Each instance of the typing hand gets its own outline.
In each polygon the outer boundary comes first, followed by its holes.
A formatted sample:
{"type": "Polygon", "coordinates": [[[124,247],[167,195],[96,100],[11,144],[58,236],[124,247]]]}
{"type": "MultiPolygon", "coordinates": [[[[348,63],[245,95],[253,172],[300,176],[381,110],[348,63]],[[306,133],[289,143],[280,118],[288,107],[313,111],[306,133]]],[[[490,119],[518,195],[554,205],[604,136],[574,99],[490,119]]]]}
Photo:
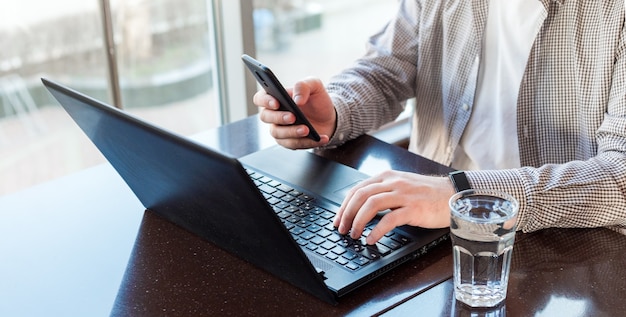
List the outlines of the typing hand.
{"type": "Polygon", "coordinates": [[[450,213],[447,200],[454,194],[453,186],[447,177],[426,176],[413,173],[394,171],[387,171],[360,183],[350,190],[335,218],[333,223],[341,234],[349,234],[354,238],[360,237],[367,223],[371,221],[381,210],[391,210],[386,213],[368,235],[366,240],[367,244],[374,244],[387,233],[397,226],[410,225],[428,228],[441,228],[450,226],[450,213]]]}

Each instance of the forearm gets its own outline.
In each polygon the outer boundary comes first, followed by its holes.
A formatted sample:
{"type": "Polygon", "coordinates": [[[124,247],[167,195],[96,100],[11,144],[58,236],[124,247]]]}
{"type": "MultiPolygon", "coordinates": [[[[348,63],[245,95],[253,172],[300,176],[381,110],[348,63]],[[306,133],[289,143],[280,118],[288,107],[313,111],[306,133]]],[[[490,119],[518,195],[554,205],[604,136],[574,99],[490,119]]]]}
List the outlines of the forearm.
{"type": "Polygon", "coordinates": [[[394,120],[404,109],[405,101],[414,96],[413,77],[415,73],[414,67],[406,63],[404,70],[388,70],[379,63],[388,64],[397,63],[394,57],[388,56],[380,56],[372,59],[362,59],[351,68],[334,77],[326,87],[337,110],[337,130],[331,140],[331,144],[337,145],[378,128],[384,124],[394,120]],[[412,75],[407,78],[407,73],[412,75]]]}
{"type": "Polygon", "coordinates": [[[626,227],[626,159],[623,153],[607,152],[586,161],[575,161],[558,165],[547,165],[537,168],[526,167],[517,169],[494,171],[466,171],[472,187],[497,189],[510,193],[520,201],[520,215],[518,219],[518,228],[526,232],[552,227],[626,227]]]}
{"type": "Polygon", "coordinates": [[[419,28],[418,21],[410,18],[420,16],[419,8],[415,1],[405,1],[399,8],[400,13],[395,16],[381,31],[370,38],[367,44],[367,53],[350,67],[331,79],[326,87],[337,109],[338,117],[337,130],[330,143],[336,145],[378,128],[382,125],[395,119],[404,109],[405,100],[415,97],[416,66],[418,47],[418,38],[419,28]]]}

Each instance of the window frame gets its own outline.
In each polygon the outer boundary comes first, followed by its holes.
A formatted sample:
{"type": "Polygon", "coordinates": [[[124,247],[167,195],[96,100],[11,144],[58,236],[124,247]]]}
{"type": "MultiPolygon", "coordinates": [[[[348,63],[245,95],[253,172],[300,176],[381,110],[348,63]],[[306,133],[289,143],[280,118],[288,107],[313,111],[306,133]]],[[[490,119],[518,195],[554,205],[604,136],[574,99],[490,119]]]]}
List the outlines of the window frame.
{"type": "MultiPolygon", "coordinates": [[[[220,115],[220,125],[239,120],[254,114],[258,111],[251,101],[253,96],[257,89],[256,82],[252,77],[247,75],[240,57],[244,53],[254,56],[255,51],[253,15],[253,0],[234,1],[230,0],[207,0],[207,14],[211,19],[209,26],[210,42],[212,43],[215,69],[213,73],[213,80],[218,98],[218,111],[220,115]]],[[[113,105],[122,109],[121,91],[117,56],[111,15],[110,0],[99,0],[100,14],[102,18],[102,28],[105,54],[107,58],[107,80],[113,105]]]]}
{"type": "Polygon", "coordinates": [[[255,55],[255,50],[253,15],[253,0],[234,1],[230,0],[206,0],[212,2],[207,7],[213,11],[209,13],[213,18],[213,29],[211,33],[214,37],[211,42],[215,45],[216,67],[214,74],[214,82],[217,86],[222,125],[228,123],[242,119],[258,112],[257,108],[251,102],[253,96],[257,89],[256,81],[251,76],[247,76],[245,68],[240,58],[242,54],[255,55]]]}

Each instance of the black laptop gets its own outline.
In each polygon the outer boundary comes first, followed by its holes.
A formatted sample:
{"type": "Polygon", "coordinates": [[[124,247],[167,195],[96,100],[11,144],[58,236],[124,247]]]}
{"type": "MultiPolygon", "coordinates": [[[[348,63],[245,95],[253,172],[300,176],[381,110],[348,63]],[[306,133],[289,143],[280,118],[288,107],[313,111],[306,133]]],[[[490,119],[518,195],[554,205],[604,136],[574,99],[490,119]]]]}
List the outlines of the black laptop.
{"type": "MultiPolygon", "coordinates": [[[[402,263],[425,253],[448,236],[448,229],[430,230],[405,226],[395,229],[373,246],[364,245],[363,240],[341,235],[333,228],[332,221],[348,189],[358,182],[369,177],[354,169],[326,159],[307,151],[296,151],[274,146],[237,159],[218,152],[191,140],[155,126],[145,121],[50,80],[41,79],[47,88],[108,160],[146,208],[235,255],[310,293],[327,302],[335,304],[340,297],[402,263]]],[[[378,220],[375,218],[364,232],[364,237],[378,220]]]]}

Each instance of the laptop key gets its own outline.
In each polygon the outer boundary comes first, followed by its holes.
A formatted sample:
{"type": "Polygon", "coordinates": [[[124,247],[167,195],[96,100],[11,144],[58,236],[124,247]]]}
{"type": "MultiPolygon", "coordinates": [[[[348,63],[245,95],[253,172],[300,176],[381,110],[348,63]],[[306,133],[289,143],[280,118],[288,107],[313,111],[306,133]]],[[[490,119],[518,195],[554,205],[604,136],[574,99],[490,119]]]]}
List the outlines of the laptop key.
{"type": "Polygon", "coordinates": [[[321,228],[326,231],[331,232],[334,230],[334,226],[333,228],[329,228],[332,230],[329,230],[328,226],[330,222],[324,219],[319,219],[314,222],[314,223],[321,228]]]}
{"type": "Polygon", "coordinates": [[[363,247],[358,253],[359,253],[363,256],[371,260],[376,260],[380,258],[382,256],[375,249],[367,247],[363,247]]]}
{"type": "Polygon", "coordinates": [[[352,252],[346,252],[346,253],[342,255],[344,257],[348,259],[348,260],[352,260],[356,258],[361,255],[358,255],[352,252]]]}
{"type": "Polygon", "coordinates": [[[300,237],[304,239],[309,240],[316,236],[315,234],[309,231],[305,230],[299,234],[300,237]]]}
{"type": "Polygon", "coordinates": [[[368,258],[364,257],[360,257],[356,259],[353,261],[361,266],[362,266],[366,265],[370,263],[370,260],[368,258]]]}
{"type": "Polygon", "coordinates": [[[318,247],[317,245],[310,243],[306,245],[306,248],[312,251],[315,251],[318,247]]]}
{"type": "Polygon", "coordinates": [[[263,175],[259,173],[257,173],[253,171],[246,169],[246,171],[253,180],[257,180],[262,177],[263,177],[263,175]]]}
{"type": "Polygon", "coordinates": [[[321,229],[323,228],[318,225],[314,223],[309,223],[309,227],[308,225],[307,230],[311,231],[312,232],[317,232],[321,230],[323,230],[321,229]]]}
{"type": "Polygon", "coordinates": [[[288,203],[284,202],[280,202],[275,205],[276,208],[284,209],[290,206],[288,203]]]}
{"type": "Polygon", "coordinates": [[[273,193],[272,192],[272,197],[275,199],[279,199],[283,197],[288,194],[278,190],[273,193]]]}
{"type": "Polygon", "coordinates": [[[404,245],[410,242],[410,239],[404,236],[397,233],[393,233],[391,237],[390,238],[398,242],[403,245],[404,245]]]}
{"type": "Polygon", "coordinates": [[[330,234],[331,236],[332,232],[326,229],[323,229],[319,231],[318,230],[317,234],[322,237],[325,238],[327,238],[330,234]]]}
{"type": "Polygon", "coordinates": [[[300,219],[294,215],[292,214],[290,214],[289,217],[285,218],[285,220],[295,224],[295,223],[299,222],[300,219]]]}
{"type": "Polygon", "coordinates": [[[325,256],[325,257],[330,259],[333,260],[337,259],[339,256],[332,252],[328,252],[325,256]]]}
{"type": "Polygon", "coordinates": [[[294,226],[294,228],[290,230],[293,235],[299,235],[303,233],[304,232],[306,232],[306,230],[304,230],[304,229],[300,227],[294,226]]]}
{"type": "Polygon", "coordinates": [[[326,255],[329,251],[323,248],[318,248],[314,251],[317,253],[321,255],[326,255]]]}
{"type": "Polygon", "coordinates": [[[326,238],[325,240],[324,238],[319,236],[314,236],[316,237],[313,237],[310,241],[315,244],[318,245],[322,244],[322,243],[326,242],[326,238]]]}
{"type": "Polygon", "coordinates": [[[308,241],[304,239],[300,238],[299,238],[295,240],[297,241],[296,242],[301,246],[306,246],[308,243],[308,241]]]}
{"type": "Polygon", "coordinates": [[[353,271],[354,271],[360,268],[361,267],[357,264],[353,262],[349,262],[345,267],[353,271]]]}
{"type": "Polygon", "coordinates": [[[266,184],[262,184],[262,185],[257,187],[263,192],[269,194],[271,194],[277,191],[275,188],[270,186],[266,184]]]}
{"type": "Polygon", "coordinates": [[[386,237],[384,237],[379,240],[379,243],[391,249],[391,250],[395,250],[399,249],[402,245],[396,241],[386,237]]]}
{"type": "Polygon", "coordinates": [[[337,247],[334,247],[331,251],[336,254],[339,255],[341,255],[346,252],[346,248],[345,250],[344,248],[340,246],[335,246],[337,247]]]}
{"type": "Polygon", "coordinates": [[[345,265],[348,264],[349,261],[343,257],[340,257],[335,260],[335,261],[341,265],[345,265]]]}
{"type": "Polygon", "coordinates": [[[383,257],[390,254],[392,250],[379,243],[375,244],[377,245],[368,246],[376,249],[376,253],[377,251],[383,257]]]}
{"type": "Polygon", "coordinates": [[[270,205],[274,205],[280,203],[280,200],[279,199],[274,197],[271,197],[267,199],[267,200],[270,205]]]}
{"type": "Polygon", "coordinates": [[[332,242],[336,243],[341,240],[341,235],[340,235],[336,233],[331,233],[331,235],[327,237],[328,240],[332,242]]]}

